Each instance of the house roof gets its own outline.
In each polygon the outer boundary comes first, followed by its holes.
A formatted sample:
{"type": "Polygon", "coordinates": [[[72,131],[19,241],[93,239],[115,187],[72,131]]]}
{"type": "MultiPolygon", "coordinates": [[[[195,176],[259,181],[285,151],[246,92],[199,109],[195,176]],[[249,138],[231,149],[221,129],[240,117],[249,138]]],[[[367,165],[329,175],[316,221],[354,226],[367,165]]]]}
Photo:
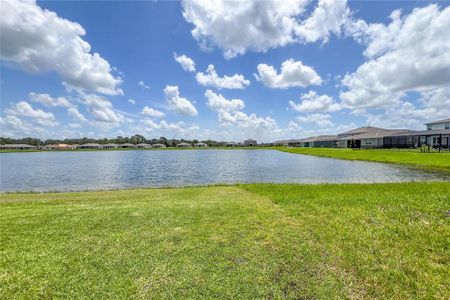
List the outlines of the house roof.
{"type": "Polygon", "coordinates": [[[125,144],[120,144],[120,146],[136,146],[134,144],[128,143],[123,143],[125,144]]]}
{"type": "Polygon", "coordinates": [[[300,140],[300,142],[311,142],[326,141],[330,141],[337,140],[337,136],[333,135],[320,135],[318,136],[314,136],[310,137],[300,140]]]}
{"type": "Polygon", "coordinates": [[[118,145],[119,144],[111,143],[107,143],[109,144],[104,144],[101,146],[113,146],[117,147],[118,145]]]}
{"type": "Polygon", "coordinates": [[[148,146],[151,144],[144,143],[141,143],[137,144],[137,146],[148,146]]]}
{"type": "Polygon", "coordinates": [[[100,146],[100,144],[96,143],[86,143],[84,144],[80,145],[82,146],[100,146]]]}
{"type": "Polygon", "coordinates": [[[165,144],[158,143],[156,144],[152,144],[152,146],[165,146],[165,144]]]}
{"type": "Polygon", "coordinates": [[[195,143],[195,145],[206,145],[206,143],[202,142],[197,142],[199,143],[195,143]]]}
{"type": "Polygon", "coordinates": [[[191,144],[184,142],[180,142],[182,143],[178,143],[177,145],[191,145],[191,144]]]}
{"type": "Polygon", "coordinates": [[[437,120],[439,121],[434,121],[429,123],[425,123],[425,125],[428,125],[437,124],[450,122],[450,118],[445,118],[447,119],[437,120]]]}
{"type": "Polygon", "coordinates": [[[352,130],[342,133],[337,136],[340,140],[357,139],[381,138],[385,136],[389,135],[393,133],[404,132],[408,130],[404,129],[387,129],[375,127],[367,126],[363,127],[352,130]]]}
{"type": "Polygon", "coordinates": [[[427,130],[413,131],[409,131],[395,132],[388,135],[386,136],[415,136],[424,135],[422,136],[428,135],[426,136],[434,135],[438,135],[442,134],[445,135],[450,134],[450,129],[438,129],[434,130],[427,130]]]}

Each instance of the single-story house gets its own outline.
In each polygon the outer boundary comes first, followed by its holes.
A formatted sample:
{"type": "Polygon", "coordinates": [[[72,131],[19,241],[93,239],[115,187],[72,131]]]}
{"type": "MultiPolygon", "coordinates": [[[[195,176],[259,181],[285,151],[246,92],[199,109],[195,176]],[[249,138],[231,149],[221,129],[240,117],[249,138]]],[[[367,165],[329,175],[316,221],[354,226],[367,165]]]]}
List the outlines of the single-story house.
{"type": "Polygon", "coordinates": [[[299,140],[299,143],[298,143],[300,147],[305,147],[326,148],[336,148],[337,146],[337,136],[333,135],[318,135],[320,136],[315,136],[299,140]]]}
{"type": "Polygon", "coordinates": [[[100,144],[96,143],[86,143],[81,145],[80,145],[76,148],[79,149],[99,149],[103,147],[100,144]]]}
{"type": "Polygon", "coordinates": [[[119,147],[122,148],[135,148],[135,144],[127,143],[123,143],[125,144],[119,144],[119,147]]]}
{"type": "Polygon", "coordinates": [[[205,143],[201,142],[197,143],[196,144],[195,142],[194,147],[205,147],[209,146],[205,143]]]}
{"type": "Polygon", "coordinates": [[[43,147],[43,149],[48,150],[68,150],[75,149],[76,147],[76,146],[68,144],[50,144],[52,145],[47,145],[43,147]]]}
{"type": "Polygon", "coordinates": [[[384,137],[395,133],[404,132],[408,130],[404,129],[387,129],[375,127],[367,126],[350,130],[345,132],[337,135],[337,148],[384,148],[383,139],[384,137]]]}
{"type": "Polygon", "coordinates": [[[187,148],[192,147],[192,145],[188,143],[182,142],[176,145],[178,146],[176,147],[181,148],[187,148]]]}
{"type": "Polygon", "coordinates": [[[275,146],[283,146],[292,147],[296,147],[300,146],[301,139],[292,139],[290,140],[286,140],[276,141],[272,143],[275,146]]]}
{"type": "Polygon", "coordinates": [[[244,146],[257,146],[257,141],[253,139],[248,139],[243,142],[244,144],[244,146]]]}
{"type": "Polygon", "coordinates": [[[104,149],[113,149],[118,148],[119,145],[114,143],[110,143],[106,144],[103,144],[102,147],[104,149]]]}
{"type": "Polygon", "coordinates": [[[234,142],[228,142],[224,145],[227,147],[234,147],[238,145],[234,142]]]}
{"type": "Polygon", "coordinates": [[[164,144],[158,143],[156,144],[152,144],[151,147],[154,148],[166,148],[166,145],[164,144]]]}
{"type": "Polygon", "coordinates": [[[140,143],[136,145],[136,148],[144,149],[145,148],[151,148],[151,145],[146,143],[140,143]]]}
{"type": "Polygon", "coordinates": [[[37,147],[35,146],[30,145],[26,144],[2,144],[4,145],[0,145],[0,150],[30,150],[37,149],[37,147]]]}
{"type": "Polygon", "coordinates": [[[449,149],[450,147],[450,129],[434,129],[432,130],[410,131],[393,133],[389,136],[385,136],[383,140],[384,148],[415,148],[420,147],[423,145],[427,145],[431,147],[449,149]]]}

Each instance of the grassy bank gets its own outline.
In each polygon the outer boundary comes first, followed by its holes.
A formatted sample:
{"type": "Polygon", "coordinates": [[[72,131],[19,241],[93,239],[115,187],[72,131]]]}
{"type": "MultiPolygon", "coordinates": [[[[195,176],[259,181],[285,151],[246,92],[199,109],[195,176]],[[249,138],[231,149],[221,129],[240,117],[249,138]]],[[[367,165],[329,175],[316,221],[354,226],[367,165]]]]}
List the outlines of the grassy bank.
{"type": "Polygon", "coordinates": [[[280,298],[313,299],[348,298],[399,299],[424,298],[448,299],[450,295],[448,284],[448,242],[450,238],[450,182],[359,185],[277,185],[263,184],[234,186],[71,193],[23,194],[0,194],[0,232],[1,236],[0,285],[0,298],[194,298],[280,298]]]}
{"type": "Polygon", "coordinates": [[[360,150],[344,149],[322,148],[295,148],[279,147],[278,150],[286,152],[300,154],[334,158],[350,160],[360,160],[378,162],[401,164],[413,166],[430,170],[444,171],[445,172],[450,173],[450,153],[431,153],[411,152],[401,151],[401,152],[386,150],[360,150]]]}

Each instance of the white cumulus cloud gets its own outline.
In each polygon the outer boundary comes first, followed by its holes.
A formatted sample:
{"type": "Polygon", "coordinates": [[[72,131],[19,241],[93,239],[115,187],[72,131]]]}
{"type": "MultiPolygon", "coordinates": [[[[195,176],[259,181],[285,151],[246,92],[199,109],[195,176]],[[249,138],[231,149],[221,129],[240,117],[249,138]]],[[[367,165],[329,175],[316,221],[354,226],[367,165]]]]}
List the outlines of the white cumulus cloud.
{"type": "Polygon", "coordinates": [[[183,97],[180,96],[178,86],[166,86],[165,90],[164,88],[165,97],[170,109],[174,112],[182,115],[195,116],[198,114],[197,110],[193,104],[187,99],[183,97]]]}
{"type": "Polygon", "coordinates": [[[388,25],[380,24],[371,24],[360,27],[359,40],[367,46],[364,52],[367,59],[355,72],[348,74],[343,78],[342,84],[348,89],[339,94],[344,106],[354,109],[381,108],[387,108],[401,103],[401,99],[409,92],[422,92],[450,86],[450,6],[441,9],[438,5],[433,4],[425,7],[415,9],[408,15],[402,17],[400,11],[394,11],[391,15],[392,22],[388,25]]]}
{"type": "Polygon", "coordinates": [[[196,79],[198,83],[204,86],[214,87],[218,89],[243,89],[247,86],[250,85],[250,81],[246,79],[243,75],[235,74],[231,76],[227,76],[219,77],[213,65],[209,65],[205,73],[199,71],[196,75],[196,79]]]}
{"type": "Polygon", "coordinates": [[[258,74],[255,74],[255,78],[266,86],[272,88],[306,87],[312,85],[321,85],[322,80],[312,67],[303,65],[302,61],[296,61],[292,59],[282,62],[280,73],[272,66],[265,64],[259,64],[257,67],[258,74]]]}
{"type": "Polygon", "coordinates": [[[316,113],[312,114],[309,114],[304,116],[300,116],[297,118],[298,122],[303,123],[312,123],[317,125],[321,127],[330,127],[334,125],[331,120],[331,116],[329,114],[325,114],[316,113]]]}
{"type": "Polygon", "coordinates": [[[165,113],[149,107],[145,106],[141,112],[144,115],[151,117],[157,118],[161,118],[165,116],[165,113]]]}
{"type": "Polygon", "coordinates": [[[29,99],[33,102],[41,103],[42,104],[48,107],[60,107],[69,108],[74,107],[74,104],[73,104],[68,100],[64,97],[60,97],[54,98],[49,95],[50,94],[43,93],[45,94],[33,92],[29,93],[29,99]]]}
{"type": "Polygon", "coordinates": [[[310,15],[306,13],[310,0],[292,0],[238,1],[218,0],[214,1],[194,0],[186,0],[182,2],[184,19],[195,26],[191,33],[203,49],[220,48],[227,59],[243,54],[247,51],[264,52],[269,49],[283,46],[293,43],[301,43],[314,42],[320,40],[327,41],[331,32],[339,34],[342,26],[347,22],[349,11],[344,0],[320,0],[310,15]]]}
{"type": "Polygon", "coordinates": [[[109,63],[97,53],[91,53],[91,46],[82,38],[86,33],[83,27],[79,24],[57,16],[54,12],[40,8],[33,0],[2,0],[0,8],[1,12],[0,25],[0,56],[2,60],[14,62],[27,72],[34,73],[40,73],[48,71],[55,71],[62,77],[64,85],[71,89],[83,90],[112,95],[123,94],[119,86],[122,81],[120,77],[112,76],[112,69],[109,63]]]}
{"type": "Polygon", "coordinates": [[[70,107],[72,108],[68,108],[68,114],[74,119],[78,121],[85,122],[88,120],[85,117],[82,113],[80,113],[78,109],[74,107],[70,107]]]}
{"type": "Polygon", "coordinates": [[[329,112],[341,110],[341,106],[333,100],[333,98],[327,95],[319,95],[314,91],[311,90],[307,93],[301,94],[301,103],[298,104],[292,101],[289,101],[290,106],[294,111],[303,112],[329,112]]]}
{"type": "Polygon", "coordinates": [[[88,111],[93,115],[96,121],[114,124],[120,123],[126,120],[122,114],[115,111],[112,104],[110,100],[109,100],[104,97],[94,94],[88,94],[90,95],[85,95],[83,103],[87,106],[88,111]]]}
{"type": "Polygon", "coordinates": [[[220,111],[225,111],[230,112],[242,110],[245,106],[245,104],[243,100],[239,99],[234,99],[228,100],[221,95],[215,93],[208,89],[205,93],[205,97],[208,99],[206,104],[210,108],[215,111],[219,112],[220,111]]]}
{"type": "Polygon", "coordinates": [[[13,104],[11,108],[6,109],[6,113],[11,115],[27,117],[32,119],[42,126],[54,127],[59,125],[53,113],[44,111],[40,109],[34,109],[31,104],[25,101],[20,101],[20,102],[13,104]]]}
{"type": "Polygon", "coordinates": [[[194,72],[196,71],[195,66],[195,62],[189,57],[185,55],[184,54],[179,56],[175,53],[173,55],[175,60],[181,65],[184,70],[190,72],[194,72]]]}

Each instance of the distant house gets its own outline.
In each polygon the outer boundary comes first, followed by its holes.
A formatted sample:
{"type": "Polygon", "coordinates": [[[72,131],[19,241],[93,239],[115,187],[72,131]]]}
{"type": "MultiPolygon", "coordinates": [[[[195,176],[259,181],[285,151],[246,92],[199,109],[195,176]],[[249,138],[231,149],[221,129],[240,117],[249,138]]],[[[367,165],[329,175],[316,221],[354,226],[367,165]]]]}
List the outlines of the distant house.
{"type": "Polygon", "coordinates": [[[387,129],[369,126],[365,126],[351,130],[345,132],[337,135],[337,139],[338,141],[337,146],[340,148],[384,148],[383,140],[385,136],[391,135],[395,133],[404,132],[408,130],[402,129],[387,129]]]}
{"type": "Polygon", "coordinates": [[[83,149],[100,149],[102,146],[100,144],[96,143],[87,143],[80,145],[76,148],[83,149]]]}
{"type": "Polygon", "coordinates": [[[227,147],[234,147],[238,145],[234,142],[228,142],[224,145],[227,147]]]}
{"type": "Polygon", "coordinates": [[[188,148],[192,147],[192,145],[188,143],[182,142],[176,145],[178,146],[176,147],[181,148],[188,148]]]}
{"type": "Polygon", "coordinates": [[[301,147],[305,147],[326,148],[336,148],[337,146],[337,136],[333,135],[318,135],[320,136],[315,136],[303,139],[300,140],[298,144],[301,147]]]}
{"type": "Polygon", "coordinates": [[[201,142],[197,143],[196,144],[195,142],[194,147],[205,147],[209,146],[205,143],[201,142]]]}
{"type": "Polygon", "coordinates": [[[125,144],[120,144],[119,147],[122,148],[135,148],[136,146],[135,144],[127,143],[123,143],[125,144]]]}
{"type": "Polygon", "coordinates": [[[3,144],[5,145],[0,145],[0,150],[30,150],[37,149],[37,147],[35,146],[30,145],[26,144],[3,144]]]}
{"type": "Polygon", "coordinates": [[[272,143],[275,146],[280,146],[295,147],[300,146],[301,139],[292,139],[290,140],[286,140],[276,141],[272,143]]]}
{"type": "Polygon", "coordinates": [[[47,145],[43,147],[43,149],[48,150],[68,150],[75,149],[76,147],[76,146],[68,144],[50,144],[52,145],[47,145]]]}
{"type": "Polygon", "coordinates": [[[257,141],[253,139],[248,139],[244,141],[244,146],[255,146],[257,145],[257,141]]]}
{"type": "Polygon", "coordinates": [[[119,145],[117,144],[111,143],[107,143],[109,144],[103,144],[102,147],[104,149],[113,149],[118,148],[119,145]]]}
{"type": "Polygon", "coordinates": [[[428,131],[429,130],[438,130],[442,129],[446,130],[450,130],[450,118],[448,118],[446,119],[440,120],[428,123],[425,124],[428,131]]]}
{"type": "Polygon", "coordinates": [[[166,146],[167,145],[163,144],[157,143],[159,144],[152,144],[151,147],[154,148],[166,148],[166,146]]]}
{"type": "Polygon", "coordinates": [[[137,148],[143,149],[147,148],[151,148],[151,145],[146,143],[139,143],[141,144],[137,144],[136,147],[137,148]]]}

